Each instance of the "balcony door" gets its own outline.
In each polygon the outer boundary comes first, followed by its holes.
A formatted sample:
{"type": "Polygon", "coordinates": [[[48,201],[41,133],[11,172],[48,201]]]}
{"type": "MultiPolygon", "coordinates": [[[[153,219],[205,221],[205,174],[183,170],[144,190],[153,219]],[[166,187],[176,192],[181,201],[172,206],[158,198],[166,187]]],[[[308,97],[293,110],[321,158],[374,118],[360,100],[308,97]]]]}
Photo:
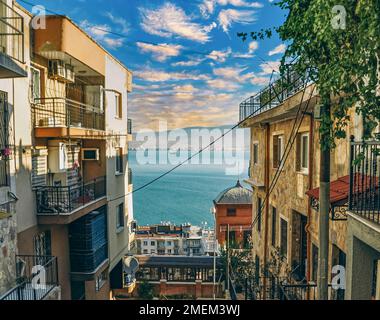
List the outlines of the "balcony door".
{"type": "Polygon", "coordinates": [[[301,281],[305,280],[306,263],[307,255],[307,236],[305,228],[307,223],[307,217],[293,210],[292,221],[292,250],[291,248],[292,257],[291,261],[292,265],[292,274],[293,278],[297,281],[301,281]]]}
{"type": "Polygon", "coordinates": [[[8,168],[9,160],[6,159],[7,155],[6,151],[9,147],[9,118],[7,101],[8,101],[7,93],[0,90],[0,187],[9,186],[9,172],[8,168]]]}

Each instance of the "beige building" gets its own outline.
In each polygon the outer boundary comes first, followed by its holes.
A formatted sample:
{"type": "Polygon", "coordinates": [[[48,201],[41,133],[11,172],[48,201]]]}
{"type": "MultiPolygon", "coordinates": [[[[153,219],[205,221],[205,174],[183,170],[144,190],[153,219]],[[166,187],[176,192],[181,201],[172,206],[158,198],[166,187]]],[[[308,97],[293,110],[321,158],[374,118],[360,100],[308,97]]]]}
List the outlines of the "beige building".
{"type": "MultiPolygon", "coordinates": [[[[298,75],[290,73],[289,78],[282,78],[240,104],[240,119],[245,120],[241,127],[250,129],[251,139],[250,169],[248,182],[253,188],[253,222],[252,236],[257,278],[261,278],[260,282],[264,287],[273,282],[273,277],[284,279],[291,285],[288,298],[315,298],[319,253],[319,176],[320,160],[318,108],[318,96],[313,84],[305,83],[298,75]],[[285,81],[291,85],[280,92],[280,81],[285,81]]],[[[349,137],[353,135],[358,142],[362,138],[361,119],[351,111],[351,122],[347,129],[347,138],[337,141],[337,145],[331,154],[331,178],[329,256],[330,284],[336,274],[332,272],[334,266],[346,267],[347,243],[347,211],[349,194],[350,170],[349,159],[351,142],[349,137]]],[[[329,299],[344,299],[344,290],[329,289],[329,299]]]]}
{"type": "MultiPolygon", "coordinates": [[[[132,174],[128,166],[128,143],[131,139],[131,120],[127,118],[128,106],[128,94],[132,89],[132,75],[130,71],[68,18],[61,16],[46,16],[46,29],[36,29],[31,36],[28,27],[31,16],[23,9],[10,1],[11,7],[19,11],[25,20],[22,37],[25,41],[23,59],[12,59],[12,66],[6,60],[3,76],[24,76],[15,80],[4,80],[4,91],[8,90],[8,101],[13,101],[14,110],[10,124],[16,124],[13,129],[15,152],[11,160],[1,160],[1,170],[7,164],[6,186],[1,186],[2,208],[15,207],[16,215],[10,215],[1,221],[1,228],[11,243],[6,251],[9,265],[14,265],[16,253],[24,255],[24,260],[33,266],[37,262],[47,267],[47,271],[57,273],[54,284],[60,286],[62,299],[109,299],[111,289],[123,287],[122,272],[122,260],[129,252],[133,231],[130,225],[133,219],[132,192],[132,174]],[[52,263],[49,257],[55,258],[52,263]]],[[[14,271],[11,278],[7,273],[5,279],[17,279],[14,271]]]]}

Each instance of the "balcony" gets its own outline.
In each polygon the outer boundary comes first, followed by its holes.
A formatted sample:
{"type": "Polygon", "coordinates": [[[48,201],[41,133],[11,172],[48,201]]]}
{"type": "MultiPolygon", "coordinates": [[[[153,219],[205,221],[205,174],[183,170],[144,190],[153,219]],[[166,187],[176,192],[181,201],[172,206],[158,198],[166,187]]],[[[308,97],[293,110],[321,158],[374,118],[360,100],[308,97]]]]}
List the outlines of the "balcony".
{"type": "Polygon", "coordinates": [[[242,121],[250,117],[255,116],[272,109],[278,106],[301,90],[308,84],[306,80],[308,76],[298,74],[290,65],[284,75],[253,96],[250,97],[239,104],[239,120],[242,121]]]}
{"type": "Polygon", "coordinates": [[[0,300],[45,300],[58,286],[57,258],[52,256],[42,256],[20,255],[16,257],[17,279],[18,285],[0,297],[0,300]],[[37,284],[35,283],[38,278],[41,282],[37,284]],[[44,277],[46,281],[43,281],[44,277]]]}
{"type": "Polygon", "coordinates": [[[8,78],[27,77],[27,72],[21,67],[19,63],[24,63],[24,18],[10,6],[1,0],[0,5],[0,78],[8,78]]]}
{"type": "Polygon", "coordinates": [[[69,136],[74,137],[89,137],[104,136],[105,132],[105,118],[104,111],[98,108],[65,98],[61,98],[46,98],[36,99],[32,107],[34,119],[35,136],[41,138],[56,137],[60,137],[60,138],[69,136]]]}
{"type": "Polygon", "coordinates": [[[380,224],[380,141],[354,142],[352,138],[351,145],[351,155],[349,201],[348,210],[376,224],[380,224]]]}
{"type": "Polygon", "coordinates": [[[37,213],[39,216],[39,223],[53,223],[49,220],[53,220],[57,223],[69,223],[94,210],[106,203],[106,181],[105,177],[99,177],[89,182],[79,185],[60,187],[56,186],[52,187],[52,186],[41,187],[36,190],[37,208],[37,213]]]}

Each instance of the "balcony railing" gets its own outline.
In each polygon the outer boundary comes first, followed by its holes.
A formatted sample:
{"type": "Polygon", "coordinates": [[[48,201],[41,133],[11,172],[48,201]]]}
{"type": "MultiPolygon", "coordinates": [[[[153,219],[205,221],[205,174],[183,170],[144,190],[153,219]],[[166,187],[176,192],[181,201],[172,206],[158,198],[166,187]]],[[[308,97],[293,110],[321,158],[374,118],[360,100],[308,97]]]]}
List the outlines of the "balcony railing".
{"type": "Polygon", "coordinates": [[[239,110],[239,119],[241,121],[255,114],[256,115],[273,108],[279,105],[286,99],[294,95],[295,94],[307,85],[307,76],[299,74],[290,66],[284,75],[253,96],[250,97],[240,103],[239,110]]]}
{"type": "Polygon", "coordinates": [[[41,98],[36,100],[32,107],[34,112],[34,124],[35,128],[42,127],[50,127],[81,128],[99,130],[105,130],[105,117],[104,113],[101,109],[72,100],[64,98],[41,98]]]}
{"type": "Polygon", "coordinates": [[[380,141],[360,142],[351,141],[350,181],[349,202],[349,210],[375,223],[380,224],[380,141]]]}
{"type": "Polygon", "coordinates": [[[60,187],[50,187],[52,186],[41,187],[36,190],[37,208],[37,213],[40,214],[54,215],[69,214],[79,208],[83,207],[89,203],[106,196],[106,181],[105,177],[100,177],[84,184],[72,186],[60,187]]]}
{"type": "Polygon", "coordinates": [[[22,16],[14,10],[11,6],[7,5],[4,1],[0,1],[0,52],[20,62],[24,63],[24,20],[22,16]]]}
{"type": "Polygon", "coordinates": [[[128,117],[127,122],[128,120],[127,125],[127,133],[131,135],[132,133],[132,119],[129,119],[128,117]]]}
{"type": "Polygon", "coordinates": [[[52,256],[42,256],[20,255],[16,257],[16,268],[18,280],[18,285],[0,297],[0,300],[43,300],[54,288],[58,286],[58,281],[57,258],[52,256]],[[33,279],[39,280],[41,281],[33,281],[33,279]]]}

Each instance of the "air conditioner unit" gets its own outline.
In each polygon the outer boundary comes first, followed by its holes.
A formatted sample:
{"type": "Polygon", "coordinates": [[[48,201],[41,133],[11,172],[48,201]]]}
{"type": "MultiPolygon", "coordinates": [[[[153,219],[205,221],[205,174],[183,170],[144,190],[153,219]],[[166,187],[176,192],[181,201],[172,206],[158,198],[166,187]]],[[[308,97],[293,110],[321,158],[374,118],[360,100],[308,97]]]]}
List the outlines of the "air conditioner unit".
{"type": "Polygon", "coordinates": [[[66,64],[65,69],[67,83],[68,82],[74,83],[75,81],[75,76],[74,67],[68,64],[66,64]]]}
{"type": "Polygon", "coordinates": [[[48,149],[48,166],[50,173],[59,173],[64,172],[67,168],[67,162],[68,164],[67,157],[67,147],[65,143],[60,142],[55,146],[49,146],[48,149]]]}
{"type": "Polygon", "coordinates": [[[97,148],[83,148],[82,151],[82,161],[95,161],[99,160],[99,149],[97,148]]]}
{"type": "Polygon", "coordinates": [[[65,66],[64,61],[60,60],[49,60],[49,62],[48,66],[49,66],[48,70],[48,74],[50,78],[65,80],[66,76],[66,70],[65,66]]]}

